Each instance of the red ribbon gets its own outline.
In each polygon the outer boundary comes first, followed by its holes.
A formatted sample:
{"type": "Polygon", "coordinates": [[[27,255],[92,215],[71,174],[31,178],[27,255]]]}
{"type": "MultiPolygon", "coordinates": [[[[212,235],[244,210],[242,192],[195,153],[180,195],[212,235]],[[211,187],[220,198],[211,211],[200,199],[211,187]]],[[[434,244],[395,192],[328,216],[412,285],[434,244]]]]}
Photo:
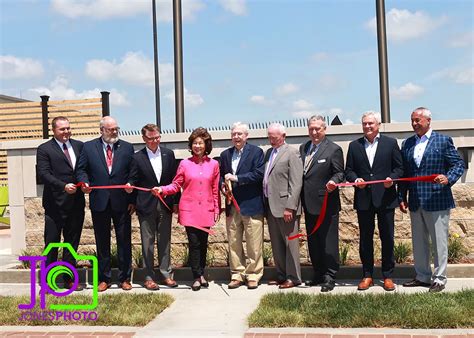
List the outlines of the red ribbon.
{"type": "MultiPolygon", "coordinates": [[[[335,185],[338,187],[344,187],[362,185],[376,184],[381,183],[402,181],[415,182],[415,181],[422,182],[426,182],[435,183],[434,180],[439,174],[433,174],[433,175],[404,178],[401,178],[389,180],[379,180],[359,182],[352,182],[339,183],[335,185]]],[[[328,196],[329,194],[327,190],[326,190],[320,212],[319,216],[312,230],[309,234],[305,235],[300,233],[292,236],[288,236],[288,240],[292,240],[303,237],[308,237],[315,233],[321,225],[325,217],[326,213],[328,196]]]]}

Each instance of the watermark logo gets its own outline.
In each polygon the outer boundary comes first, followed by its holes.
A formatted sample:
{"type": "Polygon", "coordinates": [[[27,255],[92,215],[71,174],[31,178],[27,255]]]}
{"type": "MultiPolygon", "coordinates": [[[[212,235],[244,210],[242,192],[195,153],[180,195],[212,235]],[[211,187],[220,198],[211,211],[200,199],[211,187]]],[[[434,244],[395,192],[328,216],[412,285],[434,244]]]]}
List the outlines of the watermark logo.
{"type": "Polygon", "coordinates": [[[31,279],[30,298],[30,304],[18,304],[19,310],[33,310],[36,306],[37,266],[39,262],[39,291],[40,307],[41,311],[23,311],[20,319],[25,320],[97,320],[97,313],[93,311],[98,305],[98,261],[96,257],[91,255],[78,255],[69,243],[50,243],[40,256],[20,256],[19,260],[30,262],[31,269],[30,274],[31,279]],[[69,251],[75,260],[86,260],[91,262],[92,268],[92,295],[89,300],[81,304],[46,304],[46,295],[50,294],[56,297],[65,297],[69,295],[77,289],[79,282],[79,275],[77,269],[68,262],[60,261],[54,262],[46,266],[47,254],[54,248],[62,248],[69,251]],[[58,278],[65,273],[73,282],[71,289],[64,289],[58,286],[58,278]]]}

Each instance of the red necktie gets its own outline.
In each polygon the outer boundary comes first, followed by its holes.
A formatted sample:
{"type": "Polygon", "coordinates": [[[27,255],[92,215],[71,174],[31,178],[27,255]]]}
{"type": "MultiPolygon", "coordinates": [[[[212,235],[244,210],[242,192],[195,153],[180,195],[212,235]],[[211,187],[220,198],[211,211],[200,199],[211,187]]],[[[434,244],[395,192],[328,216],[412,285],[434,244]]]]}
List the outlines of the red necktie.
{"type": "Polygon", "coordinates": [[[113,159],[112,154],[112,149],[110,145],[107,145],[106,152],[106,158],[107,166],[109,170],[109,172],[111,171],[113,159]]]}
{"type": "Polygon", "coordinates": [[[64,142],[63,145],[63,151],[65,155],[71,166],[72,168],[73,166],[72,161],[66,144],[64,142]]]}

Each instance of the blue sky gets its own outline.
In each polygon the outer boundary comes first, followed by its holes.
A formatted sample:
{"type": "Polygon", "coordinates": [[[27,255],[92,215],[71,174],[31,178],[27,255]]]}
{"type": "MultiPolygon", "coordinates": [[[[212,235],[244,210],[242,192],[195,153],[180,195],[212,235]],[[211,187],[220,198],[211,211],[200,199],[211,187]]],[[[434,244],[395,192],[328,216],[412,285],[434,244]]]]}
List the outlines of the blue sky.
{"type": "MultiPolygon", "coordinates": [[[[319,114],[333,116],[337,114],[344,123],[357,123],[365,110],[380,110],[377,51],[375,28],[375,0],[332,1],[328,0],[183,0],[183,45],[185,97],[185,127],[228,125],[238,120],[248,122],[285,120],[319,114]]],[[[151,0],[0,0],[1,37],[0,46],[0,93],[39,101],[39,95],[50,95],[52,99],[71,99],[100,96],[99,90],[111,91],[112,115],[117,117],[123,129],[139,129],[143,124],[155,121],[155,113],[151,0]]],[[[473,118],[474,50],[474,2],[470,0],[386,1],[390,98],[392,121],[409,121],[410,111],[419,106],[428,106],[437,120],[473,118]]],[[[157,7],[162,129],[175,128],[173,54],[172,0],[157,0],[157,7]]]]}

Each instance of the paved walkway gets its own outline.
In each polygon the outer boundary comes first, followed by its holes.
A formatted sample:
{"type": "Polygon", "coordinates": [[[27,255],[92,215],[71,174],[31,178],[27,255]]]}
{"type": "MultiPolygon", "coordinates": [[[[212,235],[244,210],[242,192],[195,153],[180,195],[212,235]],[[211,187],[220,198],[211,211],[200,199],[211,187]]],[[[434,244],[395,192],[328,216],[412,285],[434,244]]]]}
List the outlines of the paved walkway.
{"type": "MultiPolygon", "coordinates": [[[[428,330],[374,329],[312,329],[296,328],[274,329],[249,329],[246,322],[246,318],[257,306],[262,295],[272,292],[287,292],[292,291],[316,294],[320,292],[320,287],[300,287],[289,290],[280,290],[274,286],[262,285],[256,290],[248,290],[244,287],[229,291],[224,283],[211,281],[209,289],[203,289],[197,292],[190,291],[189,283],[174,289],[163,287],[158,291],[172,295],[175,299],[174,303],[156,318],[143,328],[129,327],[84,327],[80,326],[36,327],[0,327],[0,336],[14,333],[20,336],[41,337],[59,337],[63,336],[86,337],[118,336],[129,337],[134,334],[139,337],[273,337],[351,338],[397,338],[410,338],[414,336],[421,338],[435,338],[448,335],[457,337],[474,338],[474,329],[464,330],[428,330]]],[[[29,284],[8,284],[2,283],[0,287],[0,295],[20,295],[29,293],[29,284]]],[[[464,288],[474,288],[474,279],[464,278],[451,278],[448,282],[445,292],[451,292],[460,290],[464,288]]],[[[334,293],[340,294],[356,292],[357,281],[344,281],[335,287],[334,293]]],[[[398,285],[395,292],[411,293],[416,292],[427,292],[427,288],[404,288],[398,285]]],[[[379,284],[363,293],[381,293],[385,292],[379,284]]],[[[139,293],[149,292],[137,284],[131,292],[139,293]]],[[[115,287],[105,293],[117,293],[123,291],[115,287]]],[[[401,284],[403,280],[396,280],[397,284],[401,284]]],[[[87,290],[83,293],[92,291],[87,290]]]]}

